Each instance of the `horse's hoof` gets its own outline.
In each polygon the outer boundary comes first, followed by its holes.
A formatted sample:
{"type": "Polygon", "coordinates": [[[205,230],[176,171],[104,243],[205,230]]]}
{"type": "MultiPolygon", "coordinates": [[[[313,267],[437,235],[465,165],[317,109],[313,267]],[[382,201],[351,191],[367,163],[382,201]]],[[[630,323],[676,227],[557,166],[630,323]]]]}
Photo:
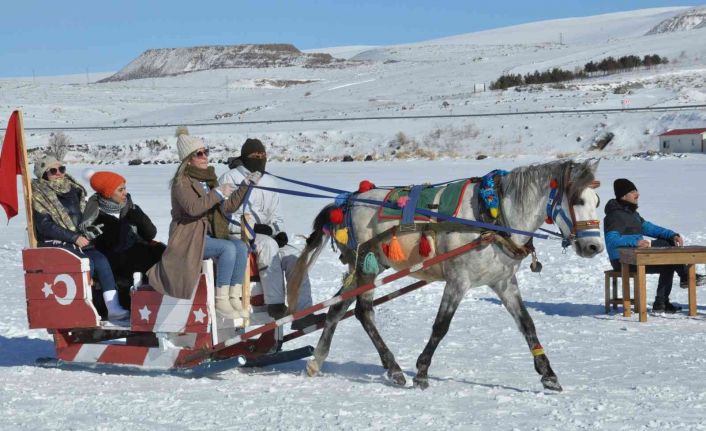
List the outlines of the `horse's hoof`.
{"type": "Polygon", "coordinates": [[[563,389],[561,385],[560,385],[556,376],[551,376],[553,377],[544,377],[541,379],[542,385],[543,383],[544,388],[555,391],[559,392],[563,391],[563,389]]]}
{"type": "Polygon", "coordinates": [[[427,378],[424,378],[416,377],[413,379],[414,385],[414,386],[423,390],[427,389],[429,387],[429,383],[427,378]]]}
{"type": "Polygon", "coordinates": [[[314,360],[309,360],[307,363],[306,368],[306,372],[309,377],[313,377],[317,375],[319,371],[319,367],[314,360]]]}
{"type": "Polygon", "coordinates": [[[398,371],[392,373],[388,372],[388,376],[392,381],[395,385],[401,386],[405,386],[406,384],[406,379],[403,372],[402,371],[398,371]]]}

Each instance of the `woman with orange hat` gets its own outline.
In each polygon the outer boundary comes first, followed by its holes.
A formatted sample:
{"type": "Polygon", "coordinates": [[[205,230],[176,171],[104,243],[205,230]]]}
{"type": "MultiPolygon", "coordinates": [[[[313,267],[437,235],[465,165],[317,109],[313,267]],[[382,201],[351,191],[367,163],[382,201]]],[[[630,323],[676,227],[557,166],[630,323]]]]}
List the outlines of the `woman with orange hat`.
{"type": "Polygon", "coordinates": [[[109,320],[123,320],[129,318],[129,312],[120,305],[116,292],[116,283],[109,263],[106,257],[92,245],[91,239],[95,233],[82,222],[85,205],[86,190],[71,176],[66,171],[66,167],[54,157],[47,156],[35,163],[34,172],[37,178],[31,181],[33,217],[39,246],[64,248],[83,258],[87,257],[90,261],[91,271],[100,283],[109,320]]]}
{"type": "MultiPolygon", "coordinates": [[[[166,246],[159,242],[153,241],[158,230],[140,207],[134,204],[130,195],[127,191],[125,178],[115,172],[100,171],[93,173],[89,173],[90,185],[97,192],[89,198],[84,211],[84,223],[100,228],[101,232],[94,240],[95,247],[107,257],[119,287],[127,287],[131,285],[134,272],[144,273],[161,258],[166,246]]],[[[129,289],[118,289],[120,301],[127,306],[130,300],[129,289]]]]}

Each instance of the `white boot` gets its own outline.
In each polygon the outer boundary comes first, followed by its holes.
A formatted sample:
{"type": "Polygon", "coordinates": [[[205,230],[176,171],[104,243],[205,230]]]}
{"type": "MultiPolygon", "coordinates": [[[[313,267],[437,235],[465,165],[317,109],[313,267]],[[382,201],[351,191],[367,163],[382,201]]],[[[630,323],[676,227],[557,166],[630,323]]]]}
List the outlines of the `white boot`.
{"type": "Polygon", "coordinates": [[[243,318],[247,318],[249,314],[249,307],[244,307],[242,299],[242,284],[236,284],[229,287],[229,297],[230,303],[233,309],[243,318]]]}
{"type": "Polygon", "coordinates": [[[108,320],[113,321],[119,321],[129,319],[130,315],[130,311],[123,308],[119,303],[116,290],[112,290],[103,292],[103,296],[104,300],[108,313],[108,320]]]}
{"type": "Polygon", "coordinates": [[[226,285],[227,286],[222,286],[215,289],[215,307],[217,314],[224,318],[229,319],[236,319],[241,317],[237,310],[233,308],[229,299],[229,293],[230,287],[226,285]]]}

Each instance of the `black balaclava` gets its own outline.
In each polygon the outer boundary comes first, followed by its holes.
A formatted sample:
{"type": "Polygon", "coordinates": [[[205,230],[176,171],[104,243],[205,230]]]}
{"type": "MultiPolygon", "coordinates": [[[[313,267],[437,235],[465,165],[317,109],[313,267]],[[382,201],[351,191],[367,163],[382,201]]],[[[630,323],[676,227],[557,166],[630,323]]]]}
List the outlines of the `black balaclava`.
{"type": "Polygon", "coordinates": [[[248,138],[242,146],[241,151],[240,158],[245,168],[252,172],[258,171],[264,175],[266,163],[266,159],[258,159],[248,158],[248,155],[258,152],[265,152],[265,147],[259,139],[248,138]]]}

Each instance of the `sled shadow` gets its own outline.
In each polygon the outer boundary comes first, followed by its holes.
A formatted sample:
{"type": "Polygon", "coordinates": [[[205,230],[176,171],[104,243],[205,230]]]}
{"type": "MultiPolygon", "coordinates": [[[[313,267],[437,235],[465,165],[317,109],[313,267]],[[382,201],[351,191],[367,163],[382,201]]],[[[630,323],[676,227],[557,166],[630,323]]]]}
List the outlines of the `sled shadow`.
{"type": "Polygon", "coordinates": [[[55,356],[55,351],[53,341],[24,337],[10,338],[0,335],[0,351],[4,353],[0,357],[0,367],[34,366],[37,358],[45,356],[55,356]]]}

